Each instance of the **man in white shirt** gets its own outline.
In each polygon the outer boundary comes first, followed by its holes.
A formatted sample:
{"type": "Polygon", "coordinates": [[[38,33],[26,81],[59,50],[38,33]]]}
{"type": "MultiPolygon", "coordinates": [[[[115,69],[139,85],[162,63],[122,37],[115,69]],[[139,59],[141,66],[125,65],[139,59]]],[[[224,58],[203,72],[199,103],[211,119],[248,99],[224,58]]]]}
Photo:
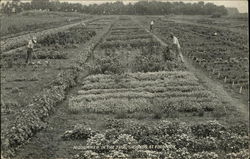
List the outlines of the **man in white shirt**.
{"type": "Polygon", "coordinates": [[[153,19],[150,24],[150,32],[152,32],[154,23],[153,19]]]}
{"type": "Polygon", "coordinates": [[[86,27],[86,24],[83,22],[80,24],[84,27],[86,27]]]}
{"type": "Polygon", "coordinates": [[[176,53],[178,53],[179,56],[182,62],[184,61],[183,58],[183,56],[181,52],[181,48],[178,40],[177,37],[174,36],[172,32],[170,35],[170,36],[173,40],[173,49],[175,49],[176,53]]]}
{"type": "Polygon", "coordinates": [[[27,47],[27,51],[26,64],[28,64],[29,60],[31,63],[32,57],[32,53],[34,48],[34,44],[38,43],[37,42],[37,41],[36,37],[33,37],[33,38],[29,40],[27,47]]]}

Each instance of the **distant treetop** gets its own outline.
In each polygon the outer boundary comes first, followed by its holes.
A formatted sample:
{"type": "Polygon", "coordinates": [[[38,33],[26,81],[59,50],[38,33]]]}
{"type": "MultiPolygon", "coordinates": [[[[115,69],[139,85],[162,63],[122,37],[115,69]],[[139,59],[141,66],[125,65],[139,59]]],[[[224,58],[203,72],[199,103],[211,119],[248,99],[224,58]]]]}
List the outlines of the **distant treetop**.
{"type": "Polygon", "coordinates": [[[144,1],[140,1],[133,4],[130,3],[126,5],[119,1],[113,3],[93,4],[86,6],[79,3],[70,3],[64,2],[62,3],[57,0],[32,0],[32,3],[22,3],[18,5],[15,1],[9,2],[5,4],[2,4],[1,8],[1,12],[8,14],[12,13],[13,8],[15,8],[15,13],[20,12],[24,10],[30,10],[34,9],[43,10],[55,11],[72,12],[78,12],[92,14],[96,14],[113,15],[117,14],[120,15],[124,14],[129,15],[162,15],[173,14],[196,15],[211,15],[215,14],[226,15],[228,11],[224,6],[218,6],[212,3],[206,3],[202,2],[194,3],[172,2],[144,1]]]}

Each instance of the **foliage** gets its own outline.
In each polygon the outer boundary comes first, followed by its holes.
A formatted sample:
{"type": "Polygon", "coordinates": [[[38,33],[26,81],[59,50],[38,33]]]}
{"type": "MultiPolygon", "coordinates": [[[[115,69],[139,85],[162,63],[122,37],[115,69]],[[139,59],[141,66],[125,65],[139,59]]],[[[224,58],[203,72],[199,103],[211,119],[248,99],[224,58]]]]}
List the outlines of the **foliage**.
{"type": "Polygon", "coordinates": [[[110,54],[104,57],[97,57],[96,60],[95,65],[91,66],[89,66],[89,69],[92,74],[100,74],[98,73],[107,74],[121,74],[125,72],[124,67],[121,63],[119,59],[119,56],[115,53],[111,54],[110,54]]]}
{"type": "Polygon", "coordinates": [[[62,138],[66,140],[71,139],[87,139],[94,135],[96,133],[92,130],[91,129],[91,128],[84,125],[78,124],[76,125],[75,125],[73,130],[69,130],[65,132],[62,136],[62,138]]]}
{"type": "Polygon", "coordinates": [[[45,89],[40,93],[33,97],[33,99],[29,106],[25,108],[20,110],[20,111],[16,116],[15,122],[10,126],[11,128],[6,131],[3,135],[3,144],[0,146],[3,148],[5,155],[10,156],[14,154],[16,148],[25,142],[33,135],[38,131],[42,129],[47,125],[43,119],[53,112],[54,106],[65,98],[65,91],[70,87],[75,86],[75,78],[76,74],[72,71],[67,72],[63,72],[59,74],[55,80],[50,83],[48,88],[45,89]]]}
{"type": "Polygon", "coordinates": [[[55,45],[61,45],[74,44],[82,42],[86,42],[87,41],[92,37],[96,35],[95,31],[91,31],[87,30],[84,28],[80,26],[76,26],[76,27],[71,28],[67,31],[61,32],[59,32],[55,34],[48,35],[40,41],[38,42],[41,44],[46,46],[55,45]]]}
{"type": "Polygon", "coordinates": [[[227,159],[240,159],[238,158],[243,159],[248,159],[249,157],[249,150],[247,149],[242,149],[242,150],[236,153],[228,153],[226,156],[227,159]]]}
{"type": "MultiPolygon", "coordinates": [[[[115,122],[120,126],[118,127],[106,128],[105,134],[97,134],[89,139],[87,141],[87,146],[95,146],[100,148],[78,154],[78,158],[81,156],[111,157],[144,158],[162,158],[167,157],[171,159],[215,159],[219,159],[218,151],[228,154],[224,157],[228,159],[244,158],[244,159],[248,157],[248,153],[246,141],[247,141],[247,137],[244,139],[237,135],[228,133],[231,128],[223,125],[220,126],[226,128],[220,132],[216,132],[218,137],[197,137],[191,130],[192,125],[182,122],[171,122],[166,120],[162,120],[154,125],[131,121],[123,123],[119,122],[125,120],[110,120],[107,122],[111,123],[115,122]],[[240,149],[225,149],[225,145],[221,145],[222,141],[224,143],[228,142],[228,148],[237,147],[240,149]],[[221,133],[227,134],[227,138],[220,138],[221,133]],[[112,149],[103,149],[100,147],[110,147],[112,149]],[[238,145],[245,145],[243,147],[238,145]],[[235,153],[231,152],[235,150],[235,153]]],[[[208,123],[215,123],[215,121],[208,121],[208,123]]]]}
{"type": "Polygon", "coordinates": [[[115,14],[122,15],[134,15],[132,14],[141,15],[153,15],[176,14],[200,15],[210,15],[216,13],[224,15],[228,13],[224,6],[217,6],[212,3],[205,3],[203,2],[193,3],[173,2],[175,3],[165,2],[161,2],[153,1],[149,2],[143,1],[132,4],[130,3],[126,5],[121,2],[109,3],[105,3],[97,5],[95,4],[84,6],[79,3],[61,3],[57,1],[49,2],[48,0],[44,1],[38,0],[33,0],[32,3],[21,3],[21,5],[17,6],[16,3],[8,3],[2,6],[2,12],[7,14],[11,14],[13,8],[17,8],[18,13],[22,10],[38,9],[54,11],[74,12],[80,12],[92,14],[100,14],[111,15],[115,14]]]}

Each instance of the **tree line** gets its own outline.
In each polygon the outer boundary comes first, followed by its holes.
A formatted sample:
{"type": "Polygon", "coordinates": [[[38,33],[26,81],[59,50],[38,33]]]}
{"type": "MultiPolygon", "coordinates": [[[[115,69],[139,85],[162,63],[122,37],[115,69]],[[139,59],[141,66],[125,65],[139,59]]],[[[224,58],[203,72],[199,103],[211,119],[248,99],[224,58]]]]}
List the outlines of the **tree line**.
{"type": "Polygon", "coordinates": [[[107,3],[99,4],[83,5],[79,3],[70,3],[64,2],[62,3],[57,0],[50,1],[48,0],[34,0],[30,3],[23,3],[18,0],[12,0],[12,2],[8,2],[1,5],[1,12],[7,14],[18,13],[25,10],[35,10],[33,9],[42,10],[54,11],[73,12],[77,12],[91,14],[116,15],[114,14],[122,15],[126,14],[127,15],[162,15],[175,14],[179,15],[183,14],[188,15],[215,15],[213,14],[226,15],[228,10],[223,6],[218,6],[212,3],[206,3],[202,2],[194,3],[172,2],[146,1],[141,1],[131,4],[125,4],[121,2],[107,3]]]}

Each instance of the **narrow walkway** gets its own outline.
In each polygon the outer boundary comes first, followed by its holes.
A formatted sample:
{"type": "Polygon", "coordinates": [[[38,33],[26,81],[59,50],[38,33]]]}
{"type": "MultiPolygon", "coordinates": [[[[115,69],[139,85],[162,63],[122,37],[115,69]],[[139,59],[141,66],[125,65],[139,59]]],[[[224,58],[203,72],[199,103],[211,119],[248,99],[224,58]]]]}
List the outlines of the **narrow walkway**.
{"type": "MultiPolygon", "coordinates": [[[[184,63],[188,70],[189,71],[194,73],[194,74],[200,81],[204,87],[210,90],[217,95],[218,99],[220,99],[222,102],[231,103],[229,104],[237,108],[236,109],[236,110],[241,113],[243,118],[247,121],[248,121],[249,117],[249,110],[248,106],[242,103],[243,102],[233,97],[226,92],[228,91],[225,91],[223,85],[220,83],[214,80],[209,78],[202,70],[197,68],[193,66],[191,61],[184,57],[184,63]]],[[[157,36],[144,27],[137,21],[131,17],[132,20],[136,22],[139,26],[143,28],[149,33],[158,41],[164,46],[166,46],[168,45],[164,42],[157,36]]]]}

